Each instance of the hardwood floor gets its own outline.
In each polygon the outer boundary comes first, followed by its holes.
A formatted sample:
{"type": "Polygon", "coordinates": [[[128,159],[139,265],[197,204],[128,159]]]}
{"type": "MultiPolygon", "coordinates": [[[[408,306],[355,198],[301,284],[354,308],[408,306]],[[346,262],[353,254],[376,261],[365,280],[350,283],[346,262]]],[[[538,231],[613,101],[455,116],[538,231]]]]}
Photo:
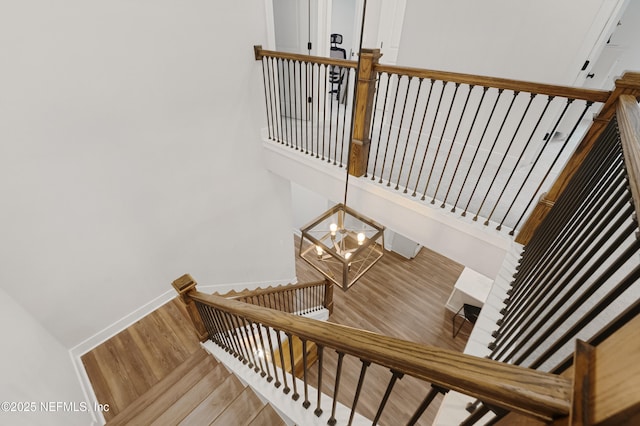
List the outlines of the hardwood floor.
{"type": "Polygon", "coordinates": [[[182,302],[174,299],[168,303],[135,323],[81,357],[98,401],[103,404],[109,404],[110,410],[104,413],[105,419],[109,421],[146,392],[154,385],[167,376],[195,352],[200,346],[193,327],[182,302]]]}
{"type": "MultiPolygon", "coordinates": [[[[387,252],[380,262],[346,293],[336,288],[334,292],[334,312],[329,321],[421,343],[462,351],[470,330],[468,323],[454,340],[451,336],[451,314],[444,306],[456,280],[462,270],[462,266],[424,247],[415,259],[408,260],[392,252],[387,252]]],[[[111,419],[187,360],[200,347],[187,313],[181,303],[174,299],[83,356],[82,359],[99,402],[110,404],[111,410],[104,415],[107,420],[111,419]]],[[[389,425],[405,423],[428,392],[430,385],[409,377],[405,377],[397,382],[380,423],[389,425]]],[[[358,404],[358,412],[372,419],[392,374],[380,366],[371,366],[367,373],[364,390],[358,404]]],[[[346,405],[351,406],[360,368],[360,361],[346,356],[338,399],[346,405]]],[[[295,258],[298,282],[306,282],[320,279],[321,275],[299,258],[295,258]]],[[[323,379],[324,385],[333,384],[337,354],[326,349],[324,363],[327,368],[323,379]]],[[[422,417],[420,424],[431,424],[439,403],[440,397],[422,417]]],[[[311,368],[309,383],[316,383],[316,368],[311,368]]]]}
{"type": "MultiPolygon", "coordinates": [[[[414,259],[409,260],[393,252],[386,252],[380,261],[346,292],[334,288],[334,311],[329,321],[420,343],[456,350],[462,352],[471,330],[470,324],[466,323],[456,338],[452,338],[452,313],[445,308],[445,304],[459,275],[463,271],[463,266],[427,248],[422,248],[414,259]]],[[[397,382],[379,423],[387,425],[405,424],[425,397],[430,388],[429,384],[410,377],[405,377],[397,382]]],[[[357,406],[357,412],[370,419],[374,418],[391,376],[391,372],[379,366],[373,365],[367,370],[364,387],[357,406]]],[[[361,360],[345,356],[338,400],[347,406],[351,407],[361,367],[361,360]]],[[[323,391],[329,394],[335,381],[337,354],[332,351],[325,351],[323,385],[323,391]]],[[[322,276],[301,259],[297,257],[296,266],[299,282],[318,279],[322,276]]],[[[417,424],[426,425],[432,424],[442,397],[438,396],[417,424]]],[[[311,368],[310,383],[317,384],[317,369],[311,368]]]]}

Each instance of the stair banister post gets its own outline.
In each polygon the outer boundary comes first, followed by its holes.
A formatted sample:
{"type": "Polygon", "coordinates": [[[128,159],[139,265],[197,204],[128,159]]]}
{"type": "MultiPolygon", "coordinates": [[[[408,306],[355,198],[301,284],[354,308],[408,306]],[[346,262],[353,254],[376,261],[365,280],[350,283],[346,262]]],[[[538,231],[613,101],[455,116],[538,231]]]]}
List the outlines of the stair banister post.
{"type": "Polygon", "coordinates": [[[537,204],[520,230],[515,241],[526,246],[536,230],[567,185],[599,137],[615,114],[620,95],[631,95],[640,100],[640,72],[627,72],[620,79],[616,80],[616,86],[605,103],[585,135],[571,156],[548,192],[542,195],[537,204]]]}
{"type": "Polygon", "coordinates": [[[203,342],[209,338],[205,326],[194,302],[189,295],[189,293],[196,290],[197,283],[189,274],[185,274],[172,282],[172,286],[174,287],[185,306],[195,328],[195,330],[200,341],[203,342]]]}
{"type": "Polygon", "coordinates": [[[329,312],[330,316],[333,312],[333,305],[334,307],[333,298],[333,284],[330,280],[326,279],[325,280],[325,289],[323,305],[329,312]]]}
{"type": "Polygon", "coordinates": [[[369,154],[370,138],[370,131],[376,82],[376,74],[375,67],[378,63],[381,54],[379,49],[363,49],[360,53],[360,64],[357,78],[354,120],[351,148],[351,154],[349,160],[349,173],[355,177],[363,176],[366,172],[369,154]]]}

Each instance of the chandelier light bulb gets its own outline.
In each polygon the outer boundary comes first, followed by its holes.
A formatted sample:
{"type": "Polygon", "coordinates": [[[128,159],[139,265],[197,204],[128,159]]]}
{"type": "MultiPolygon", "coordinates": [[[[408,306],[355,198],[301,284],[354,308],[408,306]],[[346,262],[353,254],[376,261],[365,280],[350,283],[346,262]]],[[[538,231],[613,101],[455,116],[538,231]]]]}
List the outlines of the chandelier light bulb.
{"type": "Polygon", "coordinates": [[[331,223],[329,228],[332,236],[336,236],[337,226],[335,223],[331,223]]]}
{"type": "Polygon", "coordinates": [[[362,233],[358,233],[357,236],[358,245],[362,245],[365,239],[365,234],[361,232],[362,233]]]}
{"type": "Polygon", "coordinates": [[[344,257],[346,258],[344,259],[348,259],[350,258],[352,254],[351,252],[347,252],[348,253],[345,253],[344,257]]]}
{"type": "Polygon", "coordinates": [[[323,249],[319,246],[317,245],[315,246],[316,250],[318,256],[322,256],[323,254],[323,249]]]}

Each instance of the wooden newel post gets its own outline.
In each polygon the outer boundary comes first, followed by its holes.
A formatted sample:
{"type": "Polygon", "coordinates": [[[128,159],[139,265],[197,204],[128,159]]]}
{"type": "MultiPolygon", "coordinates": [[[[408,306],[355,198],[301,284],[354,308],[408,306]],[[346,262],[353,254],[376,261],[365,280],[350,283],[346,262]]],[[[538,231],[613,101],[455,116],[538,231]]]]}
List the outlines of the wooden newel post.
{"type": "Polygon", "coordinates": [[[525,245],[529,242],[535,231],[552,207],[590,151],[596,141],[614,116],[620,95],[631,95],[640,98],[640,73],[634,72],[624,73],[623,78],[616,80],[616,86],[605,103],[589,129],[548,192],[541,197],[538,203],[520,230],[516,238],[516,242],[525,245]]]}
{"type": "Polygon", "coordinates": [[[354,107],[355,109],[351,151],[349,162],[349,174],[359,177],[365,175],[368,161],[370,141],[370,131],[376,82],[376,75],[375,68],[381,55],[379,49],[362,49],[360,56],[360,66],[357,78],[357,93],[354,107]]]}
{"type": "Polygon", "coordinates": [[[208,334],[193,300],[189,297],[189,293],[196,290],[197,282],[188,274],[185,274],[171,283],[178,293],[180,298],[185,305],[193,324],[198,337],[201,342],[208,340],[208,334]]]}
{"type": "Polygon", "coordinates": [[[330,315],[333,313],[333,284],[330,280],[326,279],[325,280],[325,286],[324,303],[324,307],[328,310],[330,315]]]}

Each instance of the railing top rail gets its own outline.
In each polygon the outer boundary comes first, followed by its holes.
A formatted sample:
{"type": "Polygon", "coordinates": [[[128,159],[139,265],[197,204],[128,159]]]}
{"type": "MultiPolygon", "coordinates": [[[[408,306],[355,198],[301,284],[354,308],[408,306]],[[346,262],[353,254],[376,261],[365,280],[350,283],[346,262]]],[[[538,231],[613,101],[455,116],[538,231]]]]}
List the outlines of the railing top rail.
{"type": "Polygon", "coordinates": [[[500,78],[459,73],[415,68],[380,64],[376,64],[374,68],[375,72],[383,72],[427,79],[441,80],[450,82],[517,91],[576,99],[604,103],[609,97],[611,92],[607,91],[555,85],[500,78]]]}
{"type": "Polygon", "coordinates": [[[338,66],[348,68],[357,68],[357,61],[352,61],[344,59],[329,58],[309,55],[282,52],[267,50],[265,50],[258,46],[254,46],[254,49],[256,60],[260,60],[264,56],[283,59],[328,65],[338,66]]]}
{"type": "Polygon", "coordinates": [[[233,291],[229,292],[225,298],[230,299],[235,299],[248,296],[254,296],[284,292],[299,289],[303,289],[312,287],[325,286],[328,280],[320,280],[316,281],[304,283],[290,284],[273,287],[261,288],[250,290],[243,290],[239,292],[233,291]]]}
{"type": "Polygon", "coordinates": [[[471,356],[452,351],[411,342],[337,324],[312,320],[277,311],[191,290],[188,295],[191,299],[225,311],[297,336],[301,338],[378,364],[399,372],[454,390],[479,398],[488,403],[547,421],[554,417],[568,415],[570,407],[571,380],[563,377],[490,360],[471,356]]]}
{"type": "Polygon", "coordinates": [[[625,163],[629,179],[629,184],[634,202],[637,217],[640,217],[640,108],[635,97],[631,95],[620,95],[616,111],[621,142],[624,154],[625,163]]]}

